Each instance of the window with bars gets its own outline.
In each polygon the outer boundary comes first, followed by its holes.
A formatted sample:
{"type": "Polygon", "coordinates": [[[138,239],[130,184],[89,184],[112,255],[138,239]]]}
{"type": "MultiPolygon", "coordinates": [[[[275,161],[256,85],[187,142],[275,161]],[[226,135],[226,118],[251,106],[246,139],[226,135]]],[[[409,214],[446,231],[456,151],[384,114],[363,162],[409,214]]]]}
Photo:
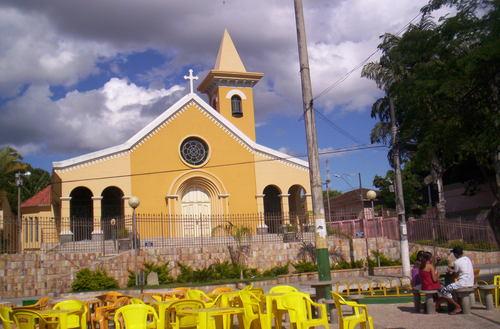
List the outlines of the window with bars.
{"type": "Polygon", "coordinates": [[[232,116],[235,117],[239,118],[243,116],[242,105],[241,97],[237,95],[233,95],[231,98],[231,102],[232,116]]]}

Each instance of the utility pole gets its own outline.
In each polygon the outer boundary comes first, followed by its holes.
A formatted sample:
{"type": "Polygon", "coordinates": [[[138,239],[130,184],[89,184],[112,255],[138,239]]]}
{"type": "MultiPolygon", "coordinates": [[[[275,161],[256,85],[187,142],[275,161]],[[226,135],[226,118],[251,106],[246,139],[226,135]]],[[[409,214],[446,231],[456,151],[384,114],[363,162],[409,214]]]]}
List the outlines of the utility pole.
{"type": "MultiPolygon", "coordinates": [[[[300,65],[301,80],[304,114],[306,132],[310,178],[313,208],[313,213],[315,220],[315,244],[317,257],[318,273],[318,277],[320,281],[330,281],[331,279],[327,238],[324,207],[322,193],[322,186],[319,167],[319,159],[315,123],[309,65],[303,11],[302,0],[294,0],[298,48],[300,65]]],[[[324,296],[319,297],[329,298],[331,287],[325,287],[324,296]]]]}
{"type": "Polygon", "coordinates": [[[363,220],[365,218],[364,211],[364,198],[363,194],[362,187],[361,173],[359,172],[358,171],[359,188],[360,197],[361,205],[361,210],[362,214],[361,215],[363,220]]]}
{"type": "Polygon", "coordinates": [[[327,198],[328,216],[327,215],[328,222],[331,222],[331,211],[330,200],[330,196],[329,191],[330,193],[329,185],[331,181],[330,177],[329,166],[329,162],[327,158],[326,160],[326,182],[325,180],[327,194],[327,198]]]}
{"type": "Polygon", "coordinates": [[[394,104],[392,99],[389,94],[389,102],[391,122],[391,129],[393,149],[393,160],[395,168],[395,176],[396,182],[395,186],[396,198],[396,208],[398,216],[400,228],[400,245],[401,259],[403,271],[403,276],[411,277],[410,270],[409,251],[409,247],[407,235],[407,227],[406,222],[403,189],[400,162],[399,147],[397,137],[398,139],[398,129],[396,123],[394,104]]]}

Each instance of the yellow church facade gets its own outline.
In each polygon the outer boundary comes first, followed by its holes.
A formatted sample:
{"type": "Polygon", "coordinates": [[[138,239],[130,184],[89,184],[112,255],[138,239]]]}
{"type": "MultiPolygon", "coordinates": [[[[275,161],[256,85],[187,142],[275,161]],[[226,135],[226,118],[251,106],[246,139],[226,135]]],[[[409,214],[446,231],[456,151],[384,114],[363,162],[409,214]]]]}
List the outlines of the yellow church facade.
{"type": "MultiPolygon", "coordinates": [[[[277,213],[289,215],[304,215],[311,207],[308,163],[304,161],[256,143],[253,87],[262,77],[263,73],[247,72],[229,35],[225,30],[214,67],[199,85],[197,91],[208,96],[208,102],[201,98],[193,88],[194,77],[191,70],[185,78],[190,82],[189,92],[136,134],[122,144],[66,160],[53,163],[53,175],[52,194],[54,218],[60,223],[58,231],[61,237],[72,241],[98,238],[102,236],[104,223],[112,218],[122,218],[131,215],[133,209],[128,206],[128,199],[135,195],[141,200],[136,212],[143,214],[165,214],[182,221],[183,216],[212,216],[216,215],[277,213]],[[74,232],[83,221],[87,230],[83,233],[74,232]]],[[[177,226],[169,235],[187,236],[182,227],[177,226]]],[[[255,229],[264,224],[256,222],[251,226],[255,229]]]]}

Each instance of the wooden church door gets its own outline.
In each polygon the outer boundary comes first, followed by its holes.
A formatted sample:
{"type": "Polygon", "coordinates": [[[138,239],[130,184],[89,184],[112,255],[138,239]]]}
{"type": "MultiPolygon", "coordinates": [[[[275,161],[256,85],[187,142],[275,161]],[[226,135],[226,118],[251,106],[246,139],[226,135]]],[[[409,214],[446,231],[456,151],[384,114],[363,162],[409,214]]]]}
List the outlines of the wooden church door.
{"type": "Polygon", "coordinates": [[[202,187],[194,186],[189,188],[183,196],[181,201],[182,209],[182,221],[183,229],[182,227],[183,236],[186,237],[211,236],[211,223],[210,219],[211,211],[211,204],[209,195],[202,187]]]}

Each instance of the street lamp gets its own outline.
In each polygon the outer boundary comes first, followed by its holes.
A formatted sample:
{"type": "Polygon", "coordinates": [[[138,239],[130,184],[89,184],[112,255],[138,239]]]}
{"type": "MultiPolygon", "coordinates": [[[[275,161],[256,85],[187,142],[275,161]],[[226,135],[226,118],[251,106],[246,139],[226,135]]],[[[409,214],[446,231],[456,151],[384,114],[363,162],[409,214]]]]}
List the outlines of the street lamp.
{"type": "Polygon", "coordinates": [[[140,204],[140,200],[139,198],[135,196],[131,196],[128,201],[129,206],[133,209],[132,218],[132,244],[134,251],[134,256],[135,278],[135,282],[137,287],[139,284],[138,267],[137,263],[137,259],[140,248],[139,244],[137,240],[137,232],[136,213],[136,209],[140,204]]]}
{"type": "Polygon", "coordinates": [[[32,173],[28,171],[24,173],[19,172],[15,173],[15,182],[18,190],[17,211],[17,218],[18,240],[18,249],[20,253],[22,249],[22,231],[21,226],[22,228],[21,215],[21,188],[23,184],[23,177],[24,177],[28,178],[31,174],[32,173]]]}
{"type": "Polygon", "coordinates": [[[372,214],[373,218],[375,221],[376,229],[376,239],[377,259],[377,264],[379,268],[380,266],[380,254],[378,242],[378,237],[379,233],[378,224],[376,220],[375,220],[374,205],[374,200],[376,199],[377,195],[375,191],[373,190],[369,190],[366,194],[366,198],[371,202],[371,206],[372,214]]]}

